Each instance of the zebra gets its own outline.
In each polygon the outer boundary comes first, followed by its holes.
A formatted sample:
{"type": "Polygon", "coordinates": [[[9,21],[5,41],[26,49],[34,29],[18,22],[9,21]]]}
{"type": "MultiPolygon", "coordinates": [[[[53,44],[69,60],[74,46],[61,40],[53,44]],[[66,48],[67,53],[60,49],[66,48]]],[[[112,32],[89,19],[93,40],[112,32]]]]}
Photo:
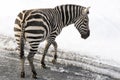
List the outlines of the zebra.
{"type": "Polygon", "coordinates": [[[55,40],[55,39],[60,33],[64,27],[70,25],[70,24],[74,24],[74,25],[81,35],[81,38],[86,39],[89,37],[90,33],[89,24],[89,20],[88,16],[89,12],[89,7],[84,7],[79,5],[71,4],[66,4],[64,5],[60,5],[53,8],[38,9],[34,9],[24,10],[20,12],[15,20],[15,24],[14,28],[16,43],[18,44],[18,48],[20,56],[21,66],[21,78],[25,78],[25,73],[24,64],[25,62],[24,49],[25,42],[28,42],[30,46],[30,50],[28,55],[27,58],[29,62],[31,68],[32,76],[33,78],[37,78],[37,74],[33,63],[34,55],[36,54],[38,47],[41,42],[46,40],[47,42],[46,46],[45,47],[41,61],[41,65],[44,69],[46,66],[44,62],[45,56],[51,44],[52,45],[53,45],[55,52],[54,57],[52,61],[54,63],[56,62],[57,58],[57,46],[58,46],[56,41],[55,40]]]}

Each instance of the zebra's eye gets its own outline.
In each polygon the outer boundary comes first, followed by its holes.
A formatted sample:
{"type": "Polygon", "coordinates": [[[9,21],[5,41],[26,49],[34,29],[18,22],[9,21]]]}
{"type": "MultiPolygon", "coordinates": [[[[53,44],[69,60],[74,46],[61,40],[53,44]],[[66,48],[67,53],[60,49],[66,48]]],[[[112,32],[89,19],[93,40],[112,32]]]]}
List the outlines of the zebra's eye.
{"type": "Polygon", "coordinates": [[[89,11],[87,11],[87,14],[89,14],[89,11]]]}

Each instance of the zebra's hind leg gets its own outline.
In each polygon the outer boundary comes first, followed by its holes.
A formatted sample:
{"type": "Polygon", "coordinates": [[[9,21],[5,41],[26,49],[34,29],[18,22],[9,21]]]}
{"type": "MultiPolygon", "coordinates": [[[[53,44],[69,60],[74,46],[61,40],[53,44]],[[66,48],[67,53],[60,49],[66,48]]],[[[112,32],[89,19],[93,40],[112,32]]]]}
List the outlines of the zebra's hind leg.
{"type": "Polygon", "coordinates": [[[31,51],[30,52],[27,57],[28,60],[31,68],[32,73],[33,73],[32,77],[36,79],[37,79],[37,75],[33,62],[34,57],[35,53],[31,51]]]}
{"type": "Polygon", "coordinates": [[[19,53],[21,54],[20,55],[21,67],[21,78],[25,78],[25,74],[24,67],[25,60],[24,51],[23,51],[19,53]]]}
{"type": "Polygon", "coordinates": [[[23,33],[22,36],[20,38],[20,44],[19,42],[16,44],[20,45],[18,47],[19,52],[20,50],[20,55],[21,67],[21,78],[25,78],[25,74],[24,65],[25,61],[24,50],[24,46],[23,33]]]}
{"type": "Polygon", "coordinates": [[[52,43],[54,47],[55,52],[54,57],[52,61],[53,64],[55,64],[57,60],[57,45],[56,41],[53,41],[52,43]]]}
{"type": "Polygon", "coordinates": [[[47,44],[46,44],[44,52],[42,58],[41,62],[41,66],[44,68],[46,68],[46,66],[44,62],[44,61],[46,54],[47,53],[49,48],[51,44],[51,42],[47,42],[47,44]]]}

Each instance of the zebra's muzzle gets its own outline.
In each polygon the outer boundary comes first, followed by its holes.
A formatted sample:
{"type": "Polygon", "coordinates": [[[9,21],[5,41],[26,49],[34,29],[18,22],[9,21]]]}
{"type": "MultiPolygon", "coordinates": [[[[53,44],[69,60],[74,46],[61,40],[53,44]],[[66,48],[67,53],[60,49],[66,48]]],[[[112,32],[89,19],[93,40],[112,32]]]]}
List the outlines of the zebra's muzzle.
{"type": "Polygon", "coordinates": [[[90,36],[90,30],[89,30],[85,33],[87,34],[81,34],[81,38],[86,39],[90,36]]]}

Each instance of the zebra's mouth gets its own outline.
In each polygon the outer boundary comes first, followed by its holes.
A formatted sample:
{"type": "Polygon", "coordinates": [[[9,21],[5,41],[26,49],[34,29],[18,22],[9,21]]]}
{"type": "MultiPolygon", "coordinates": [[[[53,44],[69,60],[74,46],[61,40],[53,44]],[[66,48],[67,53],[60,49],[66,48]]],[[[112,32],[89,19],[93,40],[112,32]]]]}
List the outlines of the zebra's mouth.
{"type": "Polygon", "coordinates": [[[88,30],[86,34],[81,34],[81,38],[86,39],[90,36],[90,31],[88,30]]]}

